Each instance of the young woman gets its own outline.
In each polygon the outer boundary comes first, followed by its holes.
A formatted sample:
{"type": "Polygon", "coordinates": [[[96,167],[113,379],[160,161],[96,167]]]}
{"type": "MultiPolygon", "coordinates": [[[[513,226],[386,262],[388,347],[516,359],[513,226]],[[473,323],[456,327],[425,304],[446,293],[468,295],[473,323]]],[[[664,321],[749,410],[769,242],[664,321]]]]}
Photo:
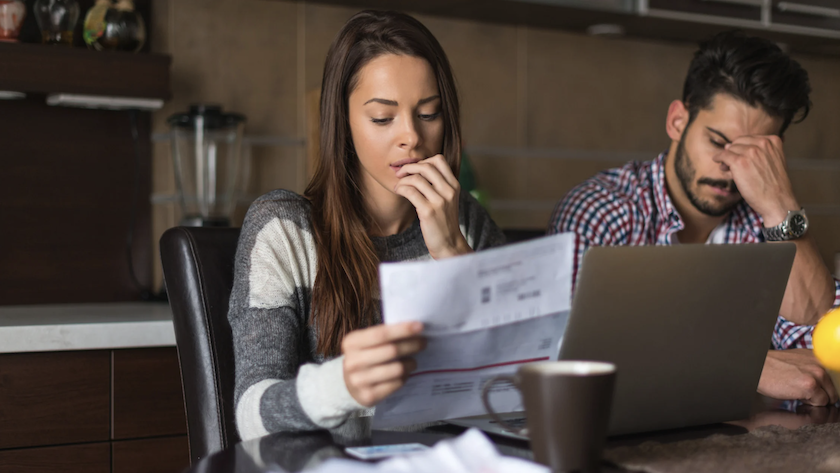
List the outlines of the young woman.
{"type": "Polygon", "coordinates": [[[333,42],[327,56],[322,84],[319,165],[303,197],[288,191],[276,190],[256,199],[245,218],[236,258],[234,286],[230,302],[229,319],[234,339],[236,370],[235,416],[240,435],[244,440],[275,432],[339,427],[351,416],[370,415],[370,408],[399,388],[416,365],[411,357],[424,348],[421,323],[381,325],[377,270],[379,262],[446,258],[502,244],[504,236],[478,203],[459,188],[457,177],[460,153],[459,107],[454,81],[446,55],[433,35],[416,19],[400,13],[364,11],[350,19],[333,42]]]}

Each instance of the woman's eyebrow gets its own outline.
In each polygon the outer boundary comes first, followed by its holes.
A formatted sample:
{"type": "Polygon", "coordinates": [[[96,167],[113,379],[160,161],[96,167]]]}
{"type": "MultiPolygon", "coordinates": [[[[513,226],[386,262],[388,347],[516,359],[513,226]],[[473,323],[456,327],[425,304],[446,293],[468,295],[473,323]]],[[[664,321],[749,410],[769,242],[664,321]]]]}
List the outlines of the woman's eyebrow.
{"type": "Polygon", "coordinates": [[[440,98],[440,96],[439,95],[435,95],[420,100],[418,103],[418,105],[422,105],[430,102],[440,98]]]}
{"type": "Polygon", "coordinates": [[[372,98],[363,104],[363,105],[367,105],[368,103],[375,102],[390,106],[397,106],[399,102],[395,101],[386,99],[378,98],[372,98]]]}
{"type": "MultiPolygon", "coordinates": [[[[366,105],[372,102],[380,103],[385,105],[392,106],[399,106],[397,101],[379,98],[372,98],[362,105],[366,105]]],[[[430,102],[440,98],[439,94],[419,100],[418,105],[422,105],[430,102]]]]}

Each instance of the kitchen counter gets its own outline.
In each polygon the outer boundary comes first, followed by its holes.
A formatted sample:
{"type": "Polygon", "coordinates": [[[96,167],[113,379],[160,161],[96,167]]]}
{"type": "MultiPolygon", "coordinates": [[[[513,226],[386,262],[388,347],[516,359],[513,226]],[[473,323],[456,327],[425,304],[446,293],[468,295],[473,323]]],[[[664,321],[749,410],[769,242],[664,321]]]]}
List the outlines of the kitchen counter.
{"type": "Polygon", "coordinates": [[[175,346],[175,339],[170,306],[165,303],[138,302],[131,303],[73,304],[17,306],[0,306],[0,353],[11,353],[80,350],[175,346]]]}

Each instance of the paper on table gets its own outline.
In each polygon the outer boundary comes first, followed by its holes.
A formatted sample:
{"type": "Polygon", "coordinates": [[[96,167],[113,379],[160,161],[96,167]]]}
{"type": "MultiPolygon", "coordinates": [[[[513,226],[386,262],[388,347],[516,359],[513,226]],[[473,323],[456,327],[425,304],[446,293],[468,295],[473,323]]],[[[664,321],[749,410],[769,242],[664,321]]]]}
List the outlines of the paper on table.
{"type": "MultiPolygon", "coordinates": [[[[484,382],[493,376],[513,373],[522,363],[556,359],[570,309],[574,234],[567,233],[444,260],[412,263],[388,263],[380,265],[380,275],[384,322],[391,323],[414,320],[423,322],[428,343],[426,350],[416,356],[418,367],[403,387],[376,406],[374,428],[386,428],[452,418],[484,414],[480,394],[484,382]]],[[[522,409],[518,392],[511,385],[498,384],[490,397],[497,412],[510,412],[522,409]]]]}
{"type": "Polygon", "coordinates": [[[524,459],[500,455],[487,437],[481,432],[475,429],[470,429],[458,437],[439,442],[430,450],[392,458],[375,464],[335,458],[327,460],[315,469],[313,473],[374,473],[437,473],[441,472],[456,473],[549,473],[549,469],[544,466],[524,459]]]}

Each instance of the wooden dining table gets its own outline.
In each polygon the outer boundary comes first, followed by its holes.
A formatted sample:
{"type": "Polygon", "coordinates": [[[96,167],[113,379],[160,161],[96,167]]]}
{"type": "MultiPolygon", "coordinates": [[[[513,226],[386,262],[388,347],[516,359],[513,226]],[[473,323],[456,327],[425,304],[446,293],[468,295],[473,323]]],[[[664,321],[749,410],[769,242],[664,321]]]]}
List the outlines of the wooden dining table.
{"type": "MultiPolygon", "coordinates": [[[[412,431],[395,431],[373,430],[363,437],[350,440],[337,438],[328,431],[320,431],[270,434],[260,438],[241,442],[205,458],[190,468],[187,473],[228,473],[299,472],[313,469],[329,458],[349,458],[344,452],[344,448],[350,446],[396,444],[416,442],[431,446],[440,441],[452,438],[462,433],[465,428],[443,423],[412,431]]],[[[757,395],[750,418],[716,424],[688,427],[679,429],[610,437],[606,440],[605,457],[601,468],[602,473],[644,471],[625,468],[606,459],[613,449],[638,446],[647,442],[654,442],[665,445],[717,436],[719,445],[730,439],[734,443],[758,429],[774,426],[793,431],[805,426],[825,424],[840,424],[840,405],[821,407],[808,406],[798,402],[774,400],[757,395]]],[[[488,435],[501,454],[532,459],[528,442],[494,435],[488,435]]],[[[349,419],[351,423],[363,423],[363,419],[349,419]]],[[[838,437],[838,453],[840,453],[840,437],[838,437]]]]}

